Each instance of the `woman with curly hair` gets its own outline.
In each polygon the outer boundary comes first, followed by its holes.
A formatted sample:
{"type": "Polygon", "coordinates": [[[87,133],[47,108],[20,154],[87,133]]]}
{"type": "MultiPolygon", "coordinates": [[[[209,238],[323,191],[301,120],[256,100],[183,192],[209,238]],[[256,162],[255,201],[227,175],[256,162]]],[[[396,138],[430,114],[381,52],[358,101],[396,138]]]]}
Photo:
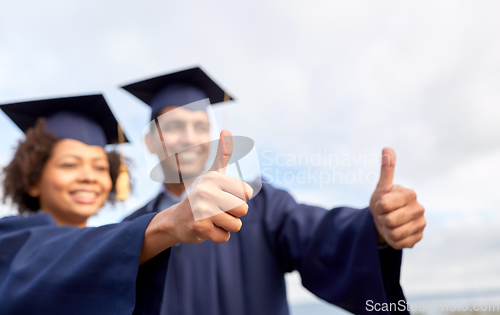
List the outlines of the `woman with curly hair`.
{"type": "MultiPolygon", "coordinates": [[[[20,141],[13,159],[3,170],[4,179],[3,184],[3,202],[9,201],[16,206],[21,215],[28,215],[37,213],[45,208],[59,225],[72,225],[80,227],[86,226],[86,219],[100,207],[93,206],[95,202],[102,206],[107,196],[107,201],[114,203],[116,198],[116,182],[121,164],[120,155],[115,151],[107,152],[105,156],[99,147],[92,148],[91,154],[95,155],[95,163],[94,167],[97,171],[94,180],[97,184],[98,191],[84,191],[80,190],[69,195],[75,198],[48,198],[40,199],[43,189],[49,193],[50,186],[44,184],[49,183],[64,185],[66,181],[75,180],[74,174],[78,167],[78,162],[83,158],[80,154],[88,152],[89,148],[79,141],[71,139],[58,140],[54,135],[45,132],[45,120],[41,117],[35,126],[27,131],[25,141],[20,141]],[[54,207],[44,206],[40,203],[53,202],[61,203],[70,201],[74,199],[72,207],[67,204],[54,207]],[[57,157],[68,150],[75,152],[58,160],[57,157]],[[107,192],[111,184],[110,194],[98,194],[98,192],[107,192]],[[57,211],[64,208],[76,211],[57,211]],[[55,183],[51,178],[60,182],[55,183]]],[[[94,174],[88,172],[84,172],[83,176],[94,174]]]]}
{"type": "MultiPolygon", "coordinates": [[[[26,138],[20,141],[12,160],[4,169],[3,198],[17,207],[20,215],[0,219],[0,314],[159,314],[170,246],[181,242],[198,243],[207,240],[221,243],[229,240],[229,232],[237,232],[242,227],[238,217],[246,214],[248,207],[244,205],[202,220],[193,220],[193,211],[218,208],[229,197],[195,198],[199,196],[219,195],[223,186],[230,194],[234,178],[210,176],[202,180],[203,184],[194,187],[190,195],[191,205],[188,199],[159,213],[147,215],[132,221],[92,228],[86,227],[88,218],[96,213],[108,201],[112,201],[123,192],[117,191],[117,179],[123,170],[118,153],[104,151],[105,145],[126,141],[126,137],[120,137],[118,124],[101,94],[4,105],[0,107],[26,134],[26,138]]],[[[214,170],[224,167],[232,145],[222,141],[214,166],[214,170]]]]}

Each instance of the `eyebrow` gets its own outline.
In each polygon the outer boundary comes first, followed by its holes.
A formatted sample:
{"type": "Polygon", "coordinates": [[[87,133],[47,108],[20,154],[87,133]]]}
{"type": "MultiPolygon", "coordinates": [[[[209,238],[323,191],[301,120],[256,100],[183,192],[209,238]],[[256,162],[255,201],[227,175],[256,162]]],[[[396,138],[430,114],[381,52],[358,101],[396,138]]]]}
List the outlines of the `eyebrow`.
{"type": "MultiPolygon", "coordinates": [[[[83,159],[79,156],[71,154],[66,154],[62,156],[57,160],[60,160],[64,158],[75,158],[79,160],[83,159]]],[[[92,158],[92,160],[106,160],[106,158],[102,157],[95,157],[97,158],[92,158]]]]}
{"type": "Polygon", "coordinates": [[[159,120],[159,123],[185,123],[185,121],[178,119],[167,119],[163,120],[159,120]]]}
{"type": "MultiPolygon", "coordinates": [[[[159,123],[180,123],[185,124],[190,122],[188,121],[187,123],[185,120],[177,119],[173,119],[169,120],[162,120],[164,121],[159,120],[159,123]]],[[[204,120],[198,119],[191,122],[196,124],[198,123],[209,124],[209,122],[204,120]]]]}

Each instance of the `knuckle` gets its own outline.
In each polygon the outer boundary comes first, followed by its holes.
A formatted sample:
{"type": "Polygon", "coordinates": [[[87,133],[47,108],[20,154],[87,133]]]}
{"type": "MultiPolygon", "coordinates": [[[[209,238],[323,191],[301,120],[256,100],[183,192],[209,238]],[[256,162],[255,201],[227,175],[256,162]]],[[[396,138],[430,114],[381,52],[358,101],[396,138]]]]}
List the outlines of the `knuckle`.
{"type": "Polygon", "coordinates": [[[213,194],[212,190],[208,187],[205,185],[201,186],[203,187],[198,187],[196,194],[197,197],[202,199],[205,200],[212,198],[213,194]]]}
{"type": "Polygon", "coordinates": [[[417,198],[416,192],[414,190],[410,189],[408,189],[407,192],[407,198],[410,200],[416,200],[417,198]]]}
{"type": "Polygon", "coordinates": [[[252,197],[254,192],[252,187],[250,185],[246,184],[245,185],[248,195],[249,199],[250,198],[252,197]]]}
{"type": "Polygon", "coordinates": [[[385,220],[385,223],[387,227],[392,228],[396,227],[396,219],[392,216],[387,216],[385,220]]]}
{"type": "Polygon", "coordinates": [[[207,185],[214,185],[220,180],[218,175],[220,175],[220,173],[213,171],[209,171],[201,176],[199,180],[199,182],[206,186],[207,185]]]}
{"type": "Polygon", "coordinates": [[[421,216],[424,215],[425,211],[425,209],[422,205],[418,204],[417,210],[417,214],[421,216]]]}
{"type": "Polygon", "coordinates": [[[389,238],[396,241],[400,239],[400,233],[397,231],[393,229],[394,230],[390,230],[388,234],[389,234],[389,238]]]}
{"type": "Polygon", "coordinates": [[[194,209],[193,208],[193,213],[196,214],[197,214],[202,217],[207,217],[210,212],[210,207],[206,204],[203,203],[199,205],[194,209]]]}
{"type": "Polygon", "coordinates": [[[207,175],[209,173],[207,173],[205,174],[204,174],[198,177],[195,182],[196,185],[194,186],[196,189],[203,185],[205,185],[205,183],[207,180],[207,175]]]}
{"type": "Polygon", "coordinates": [[[427,223],[427,222],[425,218],[423,218],[421,228],[422,230],[426,227],[427,223]]]}
{"type": "Polygon", "coordinates": [[[242,204],[230,210],[229,213],[236,217],[241,217],[247,214],[248,210],[248,206],[246,203],[242,203],[242,204]]]}
{"type": "Polygon", "coordinates": [[[388,211],[389,209],[389,200],[387,196],[385,195],[380,198],[379,203],[380,209],[384,212],[388,211]]]}
{"type": "Polygon", "coordinates": [[[417,200],[417,192],[415,190],[411,189],[410,190],[410,198],[413,200],[417,200]]]}
{"type": "Polygon", "coordinates": [[[247,203],[245,203],[241,205],[242,211],[241,210],[241,215],[239,216],[245,216],[248,212],[249,207],[247,203]]]}
{"type": "Polygon", "coordinates": [[[417,242],[421,241],[423,238],[423,232],[419,233],[419,235],[417,239],[417,242]]]}
{"type": "Polygon", "coordinates": [[[237,232],[241,230],[242,226],[242,221],[238,219],[237,219],[234,224],[235,225],[234,232],[237,232]]]}
{"type": "Polygon", "coordinates": [[[204,176],[203,175],[204,180],[211,181],[216,180],[218,172],[212,171],[207,172],[204,176]]]}

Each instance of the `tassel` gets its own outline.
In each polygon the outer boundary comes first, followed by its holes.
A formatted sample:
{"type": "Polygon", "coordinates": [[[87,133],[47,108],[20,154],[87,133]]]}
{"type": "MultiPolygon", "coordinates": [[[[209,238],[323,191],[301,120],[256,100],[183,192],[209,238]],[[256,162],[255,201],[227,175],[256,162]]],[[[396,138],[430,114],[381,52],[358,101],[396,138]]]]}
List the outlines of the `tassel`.
{"type": "MultiPolygon", "coordinates": [[[[125,165],[123,156],[120,151],[120,165],[118,175],[116,181],[116,199],[120,201],[127,200],[130,196],[130,177],[127,165],[125,165]]],[[[123,144],[125,141],[125,137],[120,125],[118,125],[118,132],[119,144],[123,144]]]]}
{"type": "Polygon", "coordinates": [[[122,163],[121,164],[119,168],[119,171],[116,182],[116,199],[120,201],[126,200],[129,198],[130,194],[130,178],[128,169],[126,165],[122,163]]]}

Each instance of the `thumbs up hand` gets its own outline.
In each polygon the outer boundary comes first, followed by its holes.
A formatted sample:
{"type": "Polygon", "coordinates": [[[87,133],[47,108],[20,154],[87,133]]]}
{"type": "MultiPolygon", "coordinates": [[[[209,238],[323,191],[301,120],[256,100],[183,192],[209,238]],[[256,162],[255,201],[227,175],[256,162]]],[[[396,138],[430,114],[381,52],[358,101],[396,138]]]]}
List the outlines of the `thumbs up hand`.
{"type": "Polygon", "coordinates": [[[225,175],[226,168],[231,157],[233,149],[232,136],[229,131],[223,130],[220,135],[217,154],[213,165],[208,172],[197,178],[187,196],[178,204],[163,211],[167,216],[164,220],[171,237],[178,242],[193,243],[199,243],[205,240],[210,240],[217,243],[227,242],[230,237],[230,232],[236,232],[240,230],[242,223],[239,217],[244,216],[248,210],[247,200],[253,193],[252,187],[238,179],[225,175]]]}
{"type": "Polygon", "coordinates": [[[386,242],[395,249],[411,248],[422,239],[426,221],[424,217],[424,207],[418,203],[415,191],[393,184],[394,171],[396,159],[395,152],[390,148],[384,148],[382,154],[382,162],[380,180],[372,196],[369,207],[372,214],[377,231],[379,244],[386,242]]]}
{"type": "Polygon", "coordinates": [[[209,172],[197,178],[188,196],[179,203],[159,212],[150,222],[145,232],[140,258],[141,264],[149,260],[171,246],[180,243],[200,243],[206,240],[210,240],[217,243],[223,243],[228,241],[230,237],[230,232],[238,232],[243,224],[239,218],[247,213],[248,209],[246,202],[253,193],[252,188],[244,182],[235,178],[225,175],[225,171],[231,157],[233,150],[232,135],[228,130],[223,130],[220,135],[219,145],[215,161],[209,172]]]}

